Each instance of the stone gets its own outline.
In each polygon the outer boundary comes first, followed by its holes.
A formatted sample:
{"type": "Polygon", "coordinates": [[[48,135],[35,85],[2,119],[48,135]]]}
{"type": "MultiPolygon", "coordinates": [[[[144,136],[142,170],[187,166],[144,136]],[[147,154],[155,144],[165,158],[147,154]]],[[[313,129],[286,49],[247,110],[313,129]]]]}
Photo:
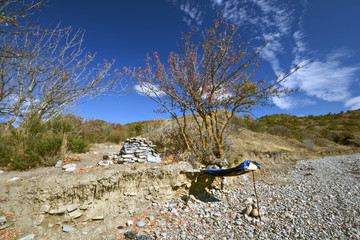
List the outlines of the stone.
{"type": "Polygon", "coordinates": [[[126,225],[127,223],[127,226],[132,226],[133,225],[133,221],[132,220],[128,220],[130,221],[127,221],[126,225]]]}
{"type": "Polygon", "coordinates": [[[61,215],[61,214],[65,213],[66,209],[66,207],[64,206],[54,209],[52,209],[48,212],[53,215],[53,214],[57,215],[61,215]]]}
{"type": "Polygon", "coordinates": [[[147,224],[143,221],[141,220],[137,222],[136,225],[138,227],[143,227],[147,224]]]}
{"type": "Polygon", "coordinates": [[[0,225],[2,225],[6,223],[6,217],[4,216],[0,216],[0,225]]]}
{"type": "Polygon", "coordinates": [[[77,170],[76,169],[76,164],[67,164],[63,166],[62,165],[62,169],[66,171],[64,172],[69,172],[77,170]]]}
{"type": "Polygon", "coordinates": [[[246,205],[252,205],[254,203],[252,198],[247,198],[245,202],[246,205]]]}
{"type": "Polygon", "coordinates": [[[108,166],[113,164],[113,162],[111,161],[101,161],[97,163],[97,166],[108,166]]]}
{"type": "Polygon", "coordinates": [[[40,212],[44,213],[48,213],[50,209],[50,206],[48,205],[42,205],[40,208],[40,212]]]}
{"type": "Polygon", "coordinates": [[[106,160],[110,159],[109,155],[105,154],[105,156],[104,154],[102,158],[104,159],[102,160],[106,160]]]}
{"type": "Polygon", "coordinates": [[[125,191],[124,196],[135,196],[138,194],[135,192],[126,192],[125,191]]]}
{"type": "Polygon", "coordinates": [[[234,221],[234,225],[238,225],[238,226],[242,224],[242,222],[240,221],[234,221]]]}
{"type": "Polygon", "coordinates": [[[62,231],[67,232],[71,232],[75,231],[75,229],[67,225],[63,225],[62,227],[62,231]]]}
{"type": "Polygon", "coordinates": [[[35,234],[29,234],[20,238],[17,239],[19,240],[34,240],[35,238],[35,234]]]}
{"type": "Polygon", "coordinates": [[[78,208],[81,210],[86,210],[89,206],[86,204],[82,205],[78,208]]]}
{"type": "Polygon", "coordinates": [[[254,208],[250,205],[247,205],[246,209],[244,211],[245,215],[249,216],[251,213],[253,209],[254,208]]]}
{"type": "Polygon", "coordinates": [[[75,211],[74,211],[70,213],[69,212],[69,216],[73,219],[76,219],[82,216],[83,213],[81,211],[77,210],[75,211]]]}
{"type": "Polygon", "coordinates": [[[125,239],[136,239],[137,232],[135,231],[127,231],[124,233],[125,239]]]}
{"type": "Polygon", "coordinates": [[[0,174],[4,173],[4,171],[0,170],[0,174]]]}
{"type": "Polygon", "coordinates": [[[58,160],[55,166],[55,168],[60,168],[61,167],[63,162],[61,161],[63,160],[59,160],[59,162],[58,160]]]}
{"type": "Polygon", "coordinates": [[[251,215],[253,217],[258,217],[259,215],[258,211],[255,207],[253,210],[252,208],[251,215]]]}
{"type": "Polygon", "coordinates": [[[92,220],[95,221],[99,221],[104,219],[103,215],[100,215],[92,217],[92,220]]]}
{"type": "Polygon", "coordinates": [[[67,168],[66,167],[65,172],[72,172],[76,170],[76,167],[69,167],[71,168],[67,168]]]}
{"type": "Polygon", "coordinates": [[[203,239],[206,238],[202,235],[199,235],[198,234],[197,239],[203,239]]]}
{"type": "Polygon", "coordinates": [[[67,212],[70,212],[68,213],[72,212],[77,209],[77,205],[73,204],[72,204],[68,206],[67,207],[67,212]]]}
{"type": "Polygon", "coordinates": [[[20,177],[15,177],[11,178],[8,180],[6,181],[9,182],[16,181],[20,179],[20,177]]]}

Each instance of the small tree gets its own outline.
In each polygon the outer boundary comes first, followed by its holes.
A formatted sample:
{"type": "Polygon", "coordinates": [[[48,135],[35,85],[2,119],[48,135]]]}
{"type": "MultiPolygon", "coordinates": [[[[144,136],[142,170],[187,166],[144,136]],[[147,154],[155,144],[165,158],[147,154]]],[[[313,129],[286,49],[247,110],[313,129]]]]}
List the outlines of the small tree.
{"type": "Polygon", "coordinates": [[[27,119],[31,119],[31,115],[35,115],[45,121],[49,120],[70,108],[84,101],[110,90],[114,90],[114,84],[118,79],[119,75],[115,72],[110,74],[113,62],[104,61],[100,64],[94,64],[94,54],[90,54],[83,46],[83,31],[73,32],[70,26],[65,28],[58,26],[51,28],[45,28],[26,23],[27,17],[34,9],[43,5],[45,1],[29,1],[9,0],[0,2],[0,119],[9,126],[13,125],[16,120],[22,129],[25,125],[27,119]]]}
{"type": "Polygon", "coordinates": [[[129,74],[137,79],[136,90],[154,100],[160,107],[159,112],[168,112],[177,123],[185,144],[189,150],[193,150],[195,138],[187,133],[189,112],[192,116],[192,120],[196,123],[203,151],[210,149],[217,158],[224,158],[224,133],[234,115],[238,113],[250,113],[254,107],[267,105],[272,97],[294,92],[282,85],[288,76],[300,68],[296,67],[290,72],[278,77],[272,81],[259,80],[253,79],[261,62],[260,55],[267,42],[260,48],[252,48],[250,44],[242,42],[235,26],[226,23],[222,20],[215,20],[214,26],[205,32],[199,44],[194,44],[192,40],[192,32],[182,36],[183,46],[179,54],[172,52],[169,56],[166,68],[161,62],[158,53],[153,53],[153,59],[148,56],[146,60],[146,68],[125,69],[129,74]]]}

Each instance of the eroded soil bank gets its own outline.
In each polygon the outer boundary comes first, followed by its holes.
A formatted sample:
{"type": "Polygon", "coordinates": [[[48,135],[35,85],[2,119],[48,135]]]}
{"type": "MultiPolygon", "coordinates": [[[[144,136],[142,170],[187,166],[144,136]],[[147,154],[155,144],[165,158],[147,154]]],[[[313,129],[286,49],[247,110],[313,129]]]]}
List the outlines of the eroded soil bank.
{"type": "MultiPolygon", "coordinates": [[[[6,216],[7,224],[1,226],[9,231],[18,231],[17,236],[25,236],[32,233],[37,237],[53,239],[102,239],[102,232],[114,232],[113,236],[126,229],[119,229],[118,226],[125,226],[130,219],[135,219],[145,215],[150,215],[152,210],[156,208],[159,202],[169,201],[185,195],[192,195],[202,201],[211,196],[210,189],[221,189],[222,178],[215,178],[202,173],[197,169],[193,169],[189,164],[181,162],[173,164],[139,163],[124,165],[113,164],[107,167],[98,167],[92,164],[83,166],[83,171],[77,172],[65,172],[58,168],[43,168],[25,172],[5,172],[0,175],[0,216],[6,216]],[[64,226],[69,227],[72,232],[65,232],[64,226]]],[[[249,153],[242,157],[262,162],[263,171],[257,175],[258,181],[268,181],[269,175],[280,174],[286,171],[287,166],[294,164],[296,160],[305,159],[316,156],[314,153],[310,154],[270,153],[263,153],[259,154],[249,153]]],[[[226,188],[231,189],[232,185],[237,187],[244,178],[227,178],[226,188]]],[[[318,156],[344,153],[333,152],[335,153],[317,153],[318,156]]]]}

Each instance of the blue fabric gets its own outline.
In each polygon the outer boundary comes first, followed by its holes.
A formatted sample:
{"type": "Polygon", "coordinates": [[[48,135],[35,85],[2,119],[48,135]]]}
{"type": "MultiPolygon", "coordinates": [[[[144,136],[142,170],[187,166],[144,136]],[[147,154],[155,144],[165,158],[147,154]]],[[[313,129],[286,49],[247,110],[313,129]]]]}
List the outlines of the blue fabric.
{"type": "Polygon", "coordinates": [[[234,176],[241,175],[248,172],[249,171],[248,169],[251,162],[255,163],[260,170],[260,163],[253,161],[248,160],[233,168],[225,169],[220,168],[218,169],[210,168],[205,170],[201,170],[202,172],[215,176],[234,176]]]}

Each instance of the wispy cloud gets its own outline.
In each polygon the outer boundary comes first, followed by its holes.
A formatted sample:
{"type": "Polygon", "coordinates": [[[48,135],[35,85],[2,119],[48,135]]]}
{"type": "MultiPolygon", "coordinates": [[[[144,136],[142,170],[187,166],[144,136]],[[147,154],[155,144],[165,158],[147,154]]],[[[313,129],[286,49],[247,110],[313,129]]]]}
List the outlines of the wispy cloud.
{"type": "Polygon", "coordinates": [[[344,66],[341,60],[343,58],[339,53],[335,52],[326,57],[325,61],[315,60],[313,62],[291,76],[286,84],[292,87],[298,87],[308,95],[330,102],[335,101],[347,101],[351,96],[351,84],[357,79],[357,74],[360,70],[360,66],[344,66]]]}
{"type": "Polygon", "coordinates": [[[347,107],[351,109],[351,110],[355,110],[360,109],[360,96],[358,96],[347,100],[345,103],[345,107],[347,107]]]}
{"type": "Polygon", "coordinates": [[[135,85],[134,89],[138,94],[150,97],[160,97],[164,95],[165,93],[159,89],[159,87],[153,84],[149,83],[141,83],[143,84],[139,84],[135,85]]]}
{"type": "Polygon", "coordinates": [[[201,9],[201,8],[197,3],[196,1],[186,0],[171,0],[170,2],[174,5],[178,7],[180,10],[184,12],[184,16],[182,19],[188,26],[196,28],[202,24],[203,20],[203,13],[204,13],[201,9]]]}

